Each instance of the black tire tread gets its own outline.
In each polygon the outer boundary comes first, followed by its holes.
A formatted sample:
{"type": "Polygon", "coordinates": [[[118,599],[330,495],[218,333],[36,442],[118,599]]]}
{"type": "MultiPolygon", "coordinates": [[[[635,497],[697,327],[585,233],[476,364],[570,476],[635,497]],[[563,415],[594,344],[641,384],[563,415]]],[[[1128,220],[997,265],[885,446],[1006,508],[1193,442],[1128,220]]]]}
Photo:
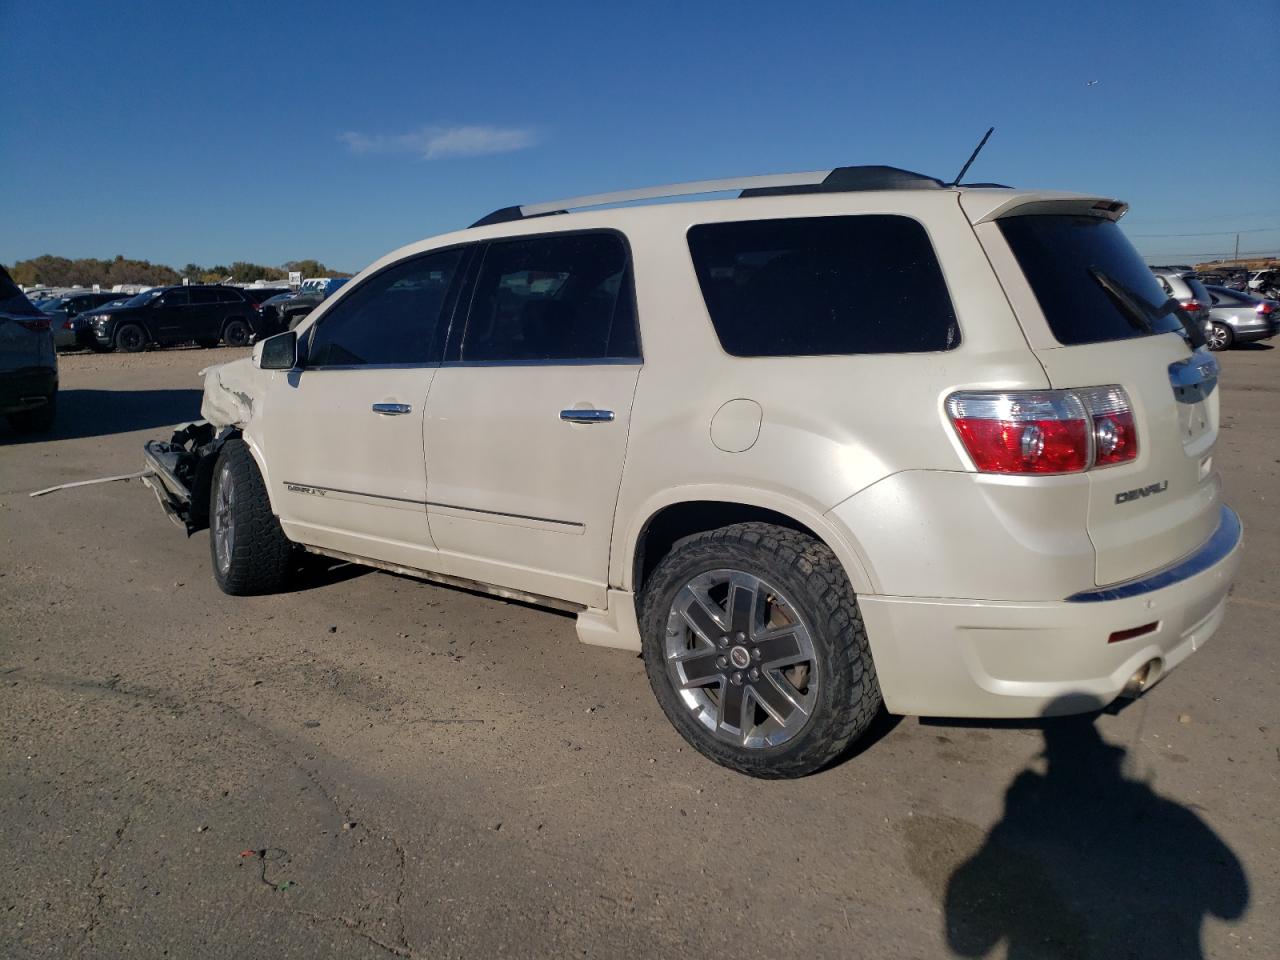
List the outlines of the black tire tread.
{"type": "Polygon", "coordinates": [[[801,749],[766,757],[743,753],[709,737],[689,737],[678,723],[677,728],[694,747],[715,762],[755,777],[770,779],[794,778],[820,770],[842,755],[871,724],[883,704],[875,668],[855,592],[838,559],[827,545],[804,533],[764,522],[744,522],[696,534],[681,541],[658,565],[645,588],[640,613],[646,651],[646,668],[659,703],[665,703],[659,684],[670,690],[662,657],[647,653],[652,643],[660,646],[667,614],[665,606],[670,571],[705,553],[709,560],[724,557],[725,547],[733,543],[748,546],[800,576],[813,596],[819,597],[822,609],[804,611],[817,622],[813,625],[830,643],[835,668],[827,682],[836,684],[837,701],[846,707],[822,718],[815,714],[813,732],[801,733],[801,749]]]}
{"type": "Polygon", "coordinates": [[[225,577],[219,572],[213,537],[210,533],[210,548],[215,578],[224,593],[239,596],[274,593],[283,589],[289,577],[294,546],[284,534],[277,517],[273,514],[268,494],[255,461],[242,440],[232,439],[223,445],[210,489],[211,507],[221,475],[222,461],[230,463],[232,481],[235,485],[234,543],[230,567],[225,577]]]}

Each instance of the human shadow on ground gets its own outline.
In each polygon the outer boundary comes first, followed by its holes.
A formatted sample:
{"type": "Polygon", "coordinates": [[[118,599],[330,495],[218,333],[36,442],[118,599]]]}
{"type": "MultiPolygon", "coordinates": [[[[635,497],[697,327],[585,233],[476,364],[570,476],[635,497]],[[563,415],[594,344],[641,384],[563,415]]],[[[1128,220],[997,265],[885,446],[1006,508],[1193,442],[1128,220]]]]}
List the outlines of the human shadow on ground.
{"type": "Polygon", "coordinates": [[[945,894],[945,932],[949,947],[963,957],[988,957],[1005,941],[1009,960],[1075,960],[1079,958],[1161,958],[1188,960],[1204,957],[1201,938],[1203,918],[1239,919],[1249,903],[1249,883],[1238,857],[1193,810],[1155,792],[1147,783],[1127,777],[1122,766],[1128,751],[1103,740],[1094,724],[1097,714],[1043,720],[1045,773],[1023,770],[1006,790],[1004,816],[990,830],[981,849],[952,873],[945,894]]]}

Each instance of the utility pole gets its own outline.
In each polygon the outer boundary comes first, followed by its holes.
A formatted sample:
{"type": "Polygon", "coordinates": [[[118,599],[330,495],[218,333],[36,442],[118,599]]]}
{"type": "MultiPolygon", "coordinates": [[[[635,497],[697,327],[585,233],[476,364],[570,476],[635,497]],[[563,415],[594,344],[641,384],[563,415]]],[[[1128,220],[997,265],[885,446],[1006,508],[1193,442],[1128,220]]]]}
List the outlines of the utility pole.
{"type": "Polygon", "coordinates": [[[1239,233],[1237,233],[1235,237],[1235,249],[1234,260],[1238,262],[1239,258],[1239,233]]]}

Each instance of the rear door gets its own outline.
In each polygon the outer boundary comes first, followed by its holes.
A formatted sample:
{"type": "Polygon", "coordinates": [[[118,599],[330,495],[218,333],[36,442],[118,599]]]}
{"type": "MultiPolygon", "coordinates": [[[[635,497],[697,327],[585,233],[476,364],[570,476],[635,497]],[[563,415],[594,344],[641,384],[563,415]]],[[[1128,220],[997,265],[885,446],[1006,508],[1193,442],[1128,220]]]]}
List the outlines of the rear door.
{"type": "Polygon", "coordinates": [[[220,320],[224,307],[221,302],[222,298],[221,291],[213,287],[195,287],[190,290],[191,302],[186,312],[183,337],[193,339],[211,339],[220,335],[220,320]]]}
{"type": "Polygon", "coordinates": [[[1137,427],[1137,460],[1092,470],[1088,530],[1096,551],[1096,581],[1100,586],[1128,580],[1169,564],[1194,551],[1211,535],[1219,520],[1220,481],[1212,460],[1219,419],[1216,360],[1204,348],[1194,350],[1187,337],[1201,339],[1190,320],[1166,305],[1166,294],[1115,222],[1105,216],[1074,212],[1059,214],[1038,212],[1032,215],[1011,215],[976,228],[1015,308],[1030,343],[1054,388],[1120,385],[1129,397],[1137,427]]]}
{"type": "Polygon", "coordinates": [[[593,606],[604,606],[608,576],[608,554],[640,361],[629,250],[623,236],[613,231],[587,231],[493,241],[484,249],[464,325],[455,319],[460,335],[431,387],[424,426],[428,513],[443,572],[501,586],[593,606]]]}

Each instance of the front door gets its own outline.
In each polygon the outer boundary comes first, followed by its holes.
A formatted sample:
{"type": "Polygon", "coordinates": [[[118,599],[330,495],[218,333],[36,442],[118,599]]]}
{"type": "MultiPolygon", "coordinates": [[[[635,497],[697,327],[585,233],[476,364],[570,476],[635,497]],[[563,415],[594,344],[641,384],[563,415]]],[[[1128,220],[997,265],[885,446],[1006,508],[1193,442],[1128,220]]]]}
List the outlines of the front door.
{"type": "Polygon", "coordinates": [[[156,340],[160,343],[172,343],[183,339],[185,327],[190,309],[190,301],[189,290],[185,288],[174,288],[166,291],[154,300],[149,307],[149,318],[156,340]]]}
{"type": "Polygon", "coordinates": [[[424,427],[428,512],[442,572],[586,605],[604,606],[607,588],[609,547],[640,361],[627,244],[618,233],[596,230],[490,242],[483,253],[468,311],[459,310],[446,361],[431,386],[424,427]]]}
{"type": "Polygon", "coordinates": [[[422,435],[423,410],[437,369],[444,331],[456,293],[464,248],[455,248],[405,259],[371,276],[335,302],[303,334],[299,369],[276,375],[269,389],[262,436],[273,500],[287,535],[302,543],[410,567],[431,568],[434,551],[426,514],[426,479],[422,435]]]}

